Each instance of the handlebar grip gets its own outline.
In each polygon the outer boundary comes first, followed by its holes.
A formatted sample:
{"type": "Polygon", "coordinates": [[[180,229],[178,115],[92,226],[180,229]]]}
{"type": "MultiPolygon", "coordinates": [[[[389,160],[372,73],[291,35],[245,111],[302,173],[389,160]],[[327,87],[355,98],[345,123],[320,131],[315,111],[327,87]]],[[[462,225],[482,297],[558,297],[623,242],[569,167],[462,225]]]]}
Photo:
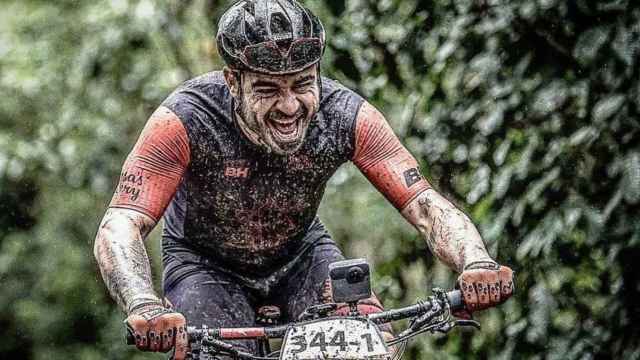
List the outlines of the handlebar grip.
{"type": "Polygon", "coordinates": [[[127,325],[126,330],[127,332],[125,336],[127,345],[135,345],[135,336],[133,330],[128,326],[127,325]]]}
{"type": "Polygon", "coordinates": [[[461,290],[454,290],[446,293],[446,295],[449,302],[451,310],[454,311],[461,310],[465,308],[465,305],[461,290]]]}

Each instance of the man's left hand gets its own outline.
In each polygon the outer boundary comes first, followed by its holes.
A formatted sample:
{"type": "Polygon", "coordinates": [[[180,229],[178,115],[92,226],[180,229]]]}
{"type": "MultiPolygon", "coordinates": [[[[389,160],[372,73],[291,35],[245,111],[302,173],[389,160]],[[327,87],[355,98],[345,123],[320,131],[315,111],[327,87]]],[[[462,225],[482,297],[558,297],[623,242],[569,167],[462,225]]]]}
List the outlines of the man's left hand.
{"type": "Polygon", "coordinates": [[[507,300],[513,294],[514,288],[514,281],[513,272],[509,267],[500,265],[491,261],[479,261],[468,264],[458,279],[458,283],[463,295],[467,311],[473,312],[489,308],[500,304],[507,300]]]}

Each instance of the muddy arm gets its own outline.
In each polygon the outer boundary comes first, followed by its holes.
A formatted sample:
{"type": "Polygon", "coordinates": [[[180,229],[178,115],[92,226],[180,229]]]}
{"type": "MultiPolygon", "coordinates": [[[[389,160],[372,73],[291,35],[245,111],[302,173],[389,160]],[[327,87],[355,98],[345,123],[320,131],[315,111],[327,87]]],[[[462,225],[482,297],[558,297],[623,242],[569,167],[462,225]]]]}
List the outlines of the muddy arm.
{"type": "Polygon", "coordinates": [[[428,189],[420,194],[405,207],[401,213],[422,235],[432,253],[436,255],[439,259],[458,272],[462,272],[465,266],[471,262],[486,261],[493,262],[487,251],[479,233],[467,215],[457,208],[445,198],[433,189],[428,189]]]}
{"type": "Polygon", "coordinates": [[[157,223],[148,216],[133,210],[114,208],[109,208],[106,213],[98,230],[94,246],[94,255],[97,261],[104,281],[111,295],[123,311],[128,314],[132,308],[143,303],[162,303],[153,288],[150,264],[144,244],[144,240],[157,223]]]}
{"type": "Polygon", "coordinates": [[[381,112],[368,103],[363,103],[356,120],[354,162],[375,187],[382,193],[423,236],[433,254],[456,271],[461,272],[468,263],[479,261],[492,261],[487,252],[478,231],[467,216],[432,188],[420,172],[418,163],[397,138],[381,112]]]}

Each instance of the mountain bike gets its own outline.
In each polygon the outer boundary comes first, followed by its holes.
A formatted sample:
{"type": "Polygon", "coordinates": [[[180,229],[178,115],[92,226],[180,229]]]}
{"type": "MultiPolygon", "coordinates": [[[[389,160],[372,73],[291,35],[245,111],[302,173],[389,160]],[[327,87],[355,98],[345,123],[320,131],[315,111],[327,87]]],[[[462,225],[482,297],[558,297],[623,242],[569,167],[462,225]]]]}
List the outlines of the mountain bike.
{"type": "MultiPolygon", "coordinates": [[[[458,326],[470,326],[480,329],[477,321],[457,319],[452,316],[452,312],[464,308],[461,292],[457,290],[446,292],[441,289],[433,289],[433,295],[410,306],[364,315],[358,314],[357,301],[369,298],[371,294],[369,267],[364,259],[353,259],[331,263],[329,269],[334,303],[317,305],[306,309],[297,321],[287,324],[276,326],[237,328],[186,327],[191,348],[188,358],[195,360],[214,360],[221,356],[245,360],[321,360],[325,359],[342,360],[391,360],[400,359],[409,339],[425,332],[437,332],[446,333],[458,326]],[[408,325],[392,339],[385,340],[378,325],[399,321],[404,319],[409,319],[408,325]],[[260,346],[257,354],[248,353],[232,343],[233,340],[257,340],[260,346]],[[349,310],[348,316],[332,316],[340,304],[348,304],[349,310]],[[279,350],[270,352],[269,339],[282,339],[282,344],[279,350]]],[[[134,344],[133,334],[127,333],[127,344],[134,344]]]]}

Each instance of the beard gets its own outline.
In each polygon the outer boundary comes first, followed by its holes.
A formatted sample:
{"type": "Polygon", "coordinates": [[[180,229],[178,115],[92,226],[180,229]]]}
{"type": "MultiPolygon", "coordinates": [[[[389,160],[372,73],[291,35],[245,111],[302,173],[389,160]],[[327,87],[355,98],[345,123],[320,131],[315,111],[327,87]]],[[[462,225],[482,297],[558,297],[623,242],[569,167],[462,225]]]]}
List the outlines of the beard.
{"type": "Polygon", "coordinates": [[[311,120],[315,115],[316,109],[308,109],[303,103],[293,116],[287,116],[277,110],[269,110],[261,120],[256,112],[249,110],[245,104],[244,100],[238,99],[236,109],[236,120],[244,135],[253,143],[264,148],[268,151],[280,155],[288,155],[297,152],[301,147],[304,141],[311,120]]]}

